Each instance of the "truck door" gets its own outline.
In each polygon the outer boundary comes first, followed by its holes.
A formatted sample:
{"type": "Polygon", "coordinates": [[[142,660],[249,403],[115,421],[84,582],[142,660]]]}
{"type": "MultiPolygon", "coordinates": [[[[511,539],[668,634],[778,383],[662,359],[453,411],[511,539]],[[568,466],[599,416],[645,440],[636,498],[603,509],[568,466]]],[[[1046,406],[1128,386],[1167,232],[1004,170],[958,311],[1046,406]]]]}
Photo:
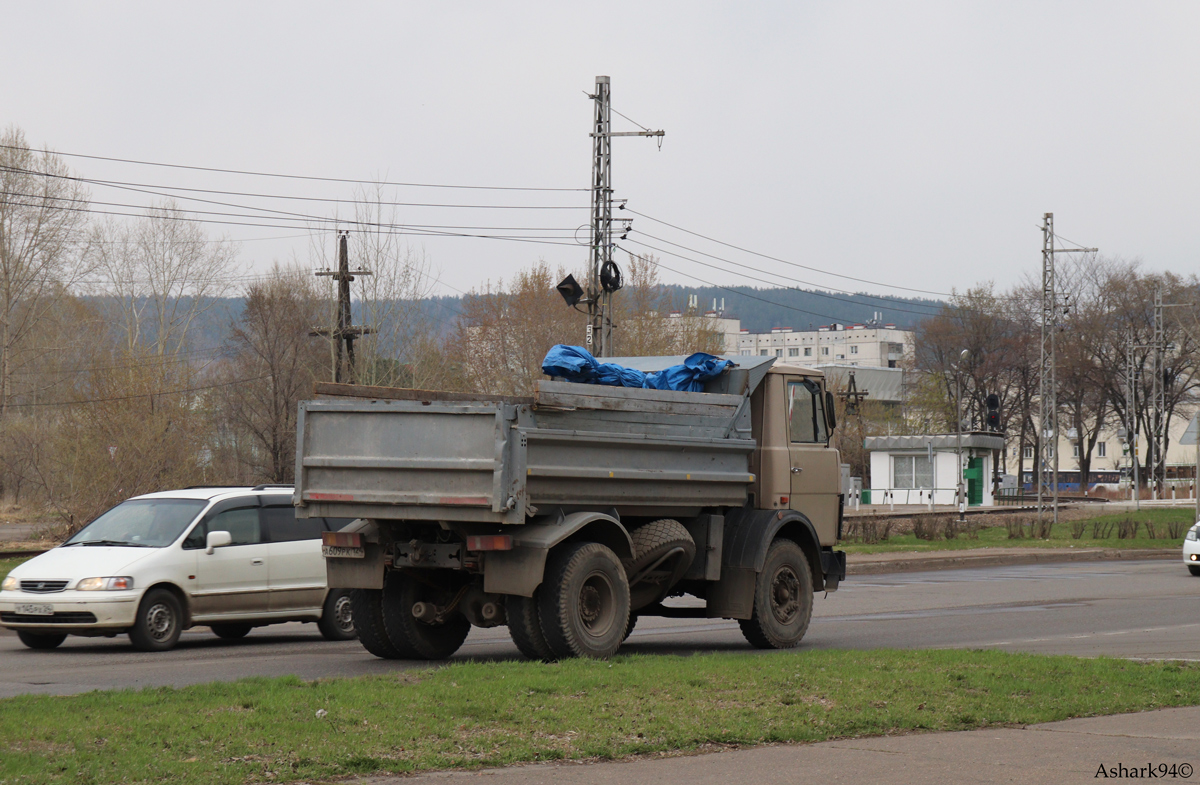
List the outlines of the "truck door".
{"type": "Polygon", "coordinates": [[[840,461],[838,452],[827,445],[829,439],[822,387],[816,380],[800,377],[787,377],[787,397],[791,478],[789,507],[805,514],[816,528],[822,546],[835,544],[840,490],[840,461]]]}

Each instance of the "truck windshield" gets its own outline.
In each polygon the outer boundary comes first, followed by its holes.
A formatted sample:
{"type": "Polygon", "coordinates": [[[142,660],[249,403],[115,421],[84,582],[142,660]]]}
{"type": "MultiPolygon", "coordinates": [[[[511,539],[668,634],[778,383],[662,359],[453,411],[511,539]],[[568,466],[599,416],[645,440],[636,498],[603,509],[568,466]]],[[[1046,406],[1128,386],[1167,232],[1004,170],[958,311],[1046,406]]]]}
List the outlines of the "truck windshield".
{"type": "Polygon", "coordinates": [[[164,547],[175,541],[206,505],[207,501],[191,499],[143,499],[126,501],[101,515],[68,540],[63,546],[102,545],[144,547],[164,547]]]}

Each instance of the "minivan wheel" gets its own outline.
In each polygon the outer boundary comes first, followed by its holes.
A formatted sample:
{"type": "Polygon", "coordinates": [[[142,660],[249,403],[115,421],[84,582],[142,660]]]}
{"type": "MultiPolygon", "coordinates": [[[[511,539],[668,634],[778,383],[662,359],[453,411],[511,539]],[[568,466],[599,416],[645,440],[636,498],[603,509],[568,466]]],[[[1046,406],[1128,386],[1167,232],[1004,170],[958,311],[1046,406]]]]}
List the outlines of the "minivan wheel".
{"type": "Polygon", "coordinates": [[[173,593],[165,589],[154,589],[147,592],[140,603],[133,627],[129,630],[129,636],[134,648],[141,651],[164,651],[173,648],[179,639],[182,629],[182,610],[178,600],[173,593]]]}
{"type": "Polygon", "coordinates": [[[354,624],[352,604],[349,590],[341,589],[335,589],[328,592],[323,608],[322,615],[318,623],[318,628],[325,639],[332,641],[342,641],[354,639],[357,635],[354,624]]]}
{"type": "Polygon", "coordinates": [[[67,634],[45,633],[37,633],[25,630],[17,630],[18,637],[23,644],[31,649],[46,650],[57,648],[66,638],[67,634]]]}
{"type": "Polygon", "coordinates": [[[217,636],[223,639],[234,640],[243,638],[252,630],[252,625],[248,624],[218,624],[210,625],[211,631],[217,636]]]}

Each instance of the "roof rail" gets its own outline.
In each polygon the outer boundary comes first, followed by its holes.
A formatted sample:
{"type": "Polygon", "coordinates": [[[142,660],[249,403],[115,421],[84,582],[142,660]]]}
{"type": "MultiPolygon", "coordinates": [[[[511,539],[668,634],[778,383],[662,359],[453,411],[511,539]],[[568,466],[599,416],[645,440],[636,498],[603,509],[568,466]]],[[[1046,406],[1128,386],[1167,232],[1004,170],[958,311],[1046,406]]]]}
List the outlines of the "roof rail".
{"type": "Polygon", "coordinates": [[[276,488],[283,489],[294,489],[294,484],[271,484],[261,484],[256,486],[251,490],[258,491],[276,488]]]}
{"type": "Polygon", "coordinates": [[[246,486],[241,486],[225,484],[201,484],[199,485],[193,485],[187,486],[182,490],[201,489],[234,488],[239,487],[244,487],[246,486]]]}

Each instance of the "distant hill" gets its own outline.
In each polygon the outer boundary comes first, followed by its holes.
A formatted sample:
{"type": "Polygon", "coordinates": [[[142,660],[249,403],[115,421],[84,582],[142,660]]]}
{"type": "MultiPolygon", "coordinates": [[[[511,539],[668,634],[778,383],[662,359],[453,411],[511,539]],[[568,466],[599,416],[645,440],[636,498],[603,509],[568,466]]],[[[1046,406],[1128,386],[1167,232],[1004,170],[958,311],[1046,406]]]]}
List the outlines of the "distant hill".
{"type": "MultiPolygon", "coordinates": [[[[742,327],[754,332],[765,332],[774,327],[790,327],[797,330],[804,330],[833,322],[860,323],[877,317],[885,323],[893,323],[902,328],[911,328],[925,316],[934,313],[942,305],[941,301],[930,299],[888,298],[862,294],[850,295],[798,290],[744,287],[694,287],[668,286],[678,307],[685,308],[689,295],[698,297],[700,311],[712,310],[714,298],[719,307],[723,299],[726,316],[741,319],[742,327]]],[[[191,345],[195,347],[214,347],[222,344],[244,308],[243,298],[223,298],[204,314],[192,328],[191,345]]],[[[422,304],[424,315],[446,333],[452,328],[460,312],[460,297],[427,298],[422,304]]],[[[356,306],[353,317],[356,323],[362,324],[361,314],[356,306]]],[[[90,298],[99,305],[104,298],[90,298]]]]}
{"type": "Polygon", "coordinates": [[[863,294],[846,294],[815,291],[737,286],[725,288],[715,287],[686,287],[674,285],[667,287],[675,292],[675,301],[685,307],[690,294],[699,297],[699,310],[704,311],[712,310],[715,299],[719,308],[723,299],[725,315],[740,319],[742,327],[754,332],[765,332],[774,327],[790,327],[796,330],[805,330],[833,322],[846,323],[862,323],[877,317],[884,323],[892,323],[902,328],[911,328],[924,318],[937,312],[943,303],[936,299],[885,297],[863,294]]]}

